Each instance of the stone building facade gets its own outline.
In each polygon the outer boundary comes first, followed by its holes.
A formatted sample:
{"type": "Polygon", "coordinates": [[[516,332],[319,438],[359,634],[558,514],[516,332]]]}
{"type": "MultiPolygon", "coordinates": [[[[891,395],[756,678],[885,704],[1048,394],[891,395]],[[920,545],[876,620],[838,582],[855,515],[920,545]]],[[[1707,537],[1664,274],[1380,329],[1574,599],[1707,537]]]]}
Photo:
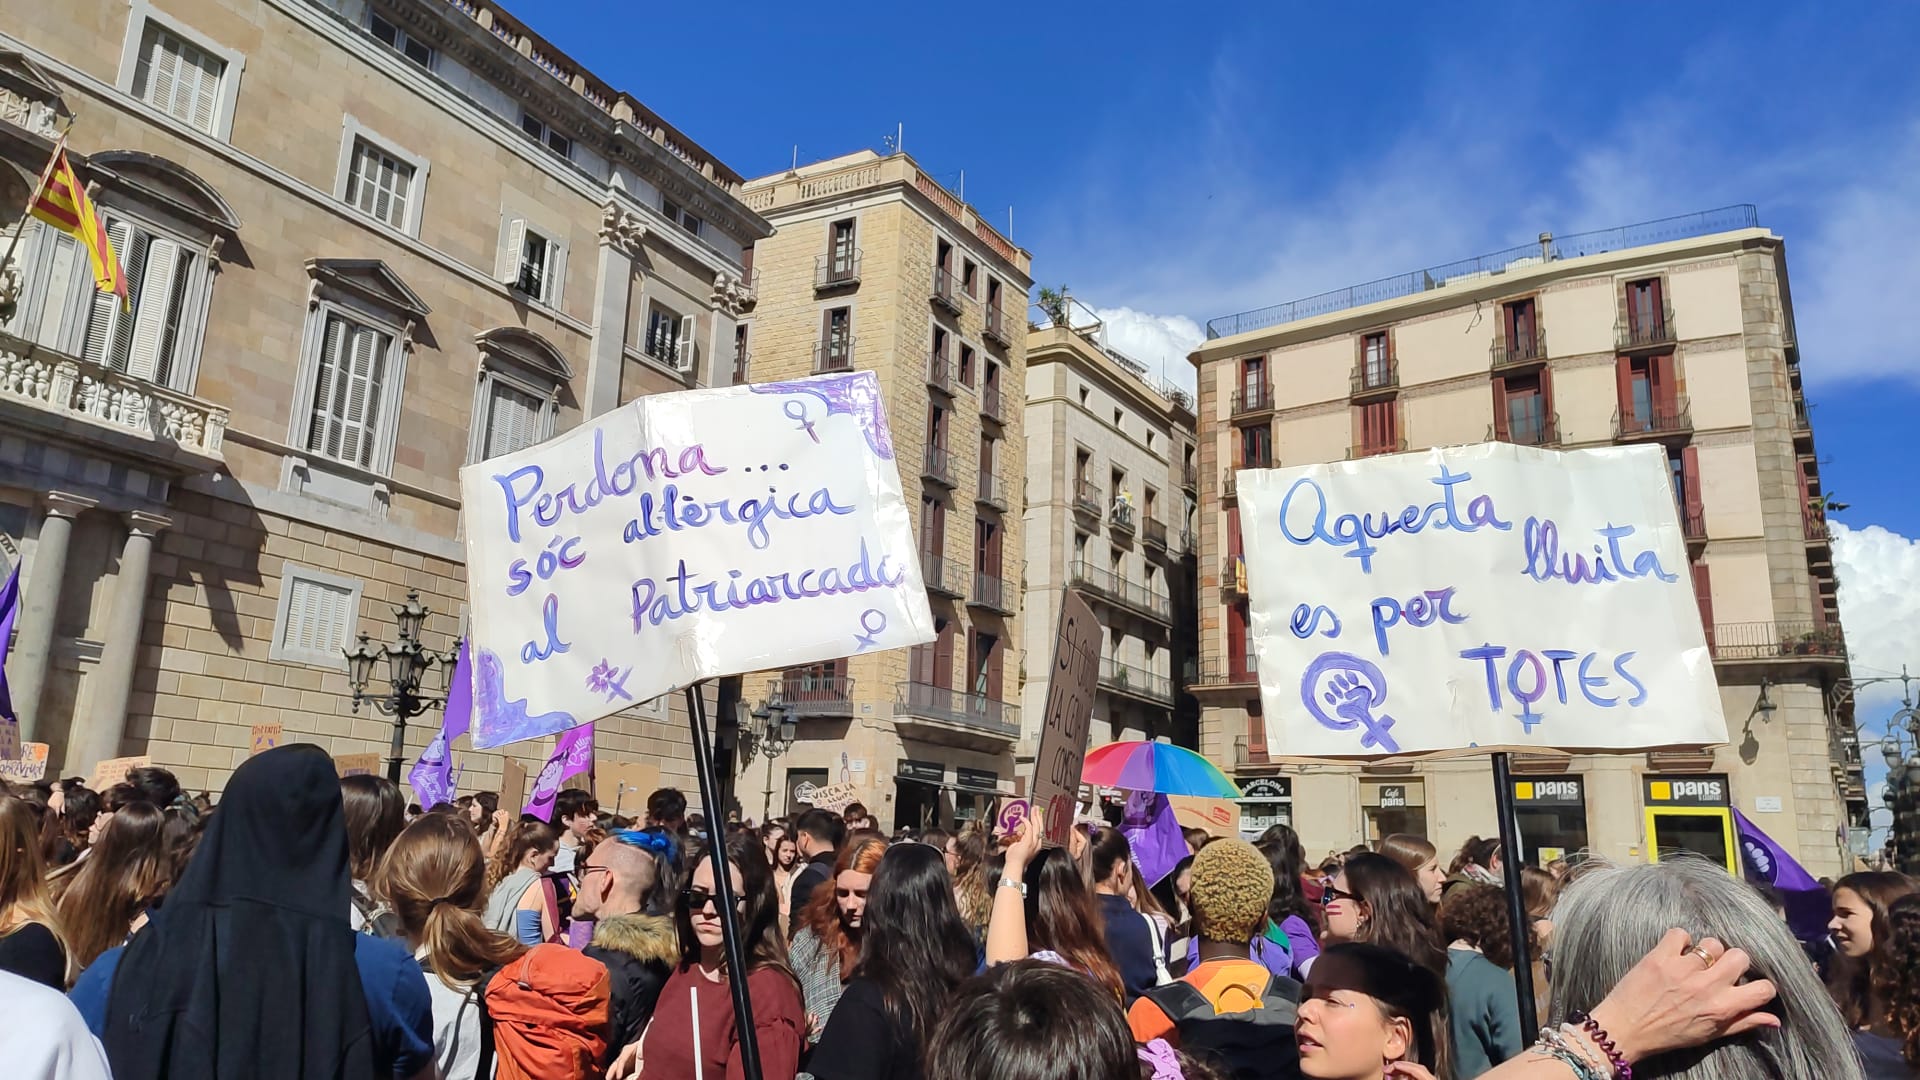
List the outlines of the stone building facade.
{"type": "MultiPolygon", "coordinates": [[[[317,742],[337,754],[387,752],[391,723],[366,707],[354,712],[342,650],[362,634],[391,641],[394,608],[413,590],[430,609],[423,645],[448,651],[461,628],[465,598],[457,474],[462,465],[536,442],[635,396],[726,381],[738,317],[753,304],[745,253],[771,229],[740,200],[741,178],[640,103],[596,78],[495,4],[417,0],[79,0],[0,28],[0,215],[9,230],[60,134],[106,218],[133,293],[124,311],[97,295],[71,240],[31,223],[10,268],[11,311],[0,325],[0,527],[9,559],[24,559],[25,602],[9,667],[27,738],[48,742],[55,771],[84,774],[100,758],[145,753],[194,788],[216,788],[249,750],[251,725],[281,723],[287,739],[317,742]]],[[[692,775],[682,706],[660,700],[600,725],[601,759],[655,758],[668,779],[692,775]]],[[[465,791],[494,786],[501,756],[455,745],[465,791]]],[[[431,712],[407,734],[409,758],[438,724],[431,712]]],[[[546,756],[544,741],[511,748],[530,764],[546,756]]]]}
{"type": "MultiPolygon", "coordinates": [[[[1130,739],[1164,739],[1195,747],[1198,714],[1189,690],[1195,663],[1196,449],[1192,397],[1152,377],[1142,364],[1104,344],[1104,326],[1070,297],[1053,312],[1039,312],[1029,339],[1026,390],[1026,537],[1025,651],[1044,667],[1053,650],[1062,592],[1071,587],[1085,595],[1105,631],[1091,729],[1091,745],[1130,739]]],[[[1022,713],[1037,718],[1045,704],[1047,681],[1036,678],[1023,691],[1022,713]]]]}
{"type": "Polygon", "coordinates": [[[946,824],[981,813],[998,793],[1013,791],[1015,749],[1030,722],[1019,706],[1027,665],[1021,632],[1023,425],[1031,257],[920,169],[909,156],[859,152],[750,181],[741,190],[746,205],[775,225],[776,233],[755,245],[751,264],[758,302],[739,330],[735,380],[766,382],[834,370],[872,369],[881,383],[939,638],[933,644],[747,678],[743,705],[780,701],[798,722],[798,740],[777,759],[742,760],[737,795],[748,817],[793,809],[798,786],[849,783],[883,826],[946,824]]]}
{"type": "Polygon", "coordinates": [[[1201,501],[1201,648],[1202,746],[1267,803],[1259,818],[1293,821],[1314,857],[1392,832],[1425,833],[1444,851],[1495,829],[1492,786],[1484,759],[1370,767],[1270,763],[1257,693],[1257,647],[1249,641],[1234,476],[1239,468],[1309,463],[1496,439],[1560,449],[1649,441],[1666,448],[1694,584],[1732,743],[1703,753],[1560,757],[1519,755],[1515,761],[1523,854],[1532,862],[1585,847],[1614,859],[1646,859],[1678,846],[1726,857],[1736,807],[1821,875],[1846,870],[1867,811],[1820,479],[1805,397],[1782,239],[1759,227],[1752,207],[1737,208],[1559,239],[1219,320],[1192,359],[1199,369],[1201,501]]]}

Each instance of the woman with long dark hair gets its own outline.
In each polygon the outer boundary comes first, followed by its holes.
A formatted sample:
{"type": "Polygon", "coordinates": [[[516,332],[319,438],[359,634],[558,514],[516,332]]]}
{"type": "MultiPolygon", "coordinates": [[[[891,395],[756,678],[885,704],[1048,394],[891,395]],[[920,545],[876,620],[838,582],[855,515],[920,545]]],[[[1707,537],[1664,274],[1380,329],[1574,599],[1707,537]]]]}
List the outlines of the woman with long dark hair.
{"type": "Polygon", "coordinates": [[[913,1080],[923,1075],[924,1052],[933,1027],[956,986],[974,971],[976,958],[971,936],[959,915],[941,851],[924,844],[901,844],[888,850],[874,873],[868,904],[869,929],[863,938],[859,962],[807,1068],[819,1080],[913,1080]]]}
{"type": "Polygon", "coordinates": [[[1328,943],[1357,941],[1389,947],[1421,964],[1444,981],[1447,964],[1446,949],[1439,939],[1433,909],[1412,873],[1388,857],[1367,851],[1349,855],[1325,892],[1326,929],[1323,936],[1328,943]]]}
{"type": "Polygon", "coordinates": [[[1030,820],[1017,826],[1016,839],[1006,851],[1004,869],[995,895],[986,943],[986,962],[990,965],[1031,957],[1056,962],[1077,969],[1110,991],[1118,1002],[1125,997],[1121,977],[1109,955],[1097,909],[1078,863],[1066,848],[1041,848],[1042,829],[1030,820]]]}
{"type": "Polygon", "coordinates": [[[787,954],[788,965],[799,981],[810,1021],[809,1042],[817,1041],[859,959],[872,876],[888,848],[888,842],[877,834],[850,838],[833,862],[831,875],[799,913],[798,925],[787,954]]]}
{"type": "MultiPolygon", "coordinates": [[[[623,1075],[637,1058],[640,1080],[683,1080],[699,1071],[716,1078],[741,1075],[730,980],[741,976],[727,966],[711,852],[693,854],[693,868],[676,910],[682,949],[680,965],[667,980],[644,1038],[626,1049],[609,1075],[623,1075]]],[[[723,848],[736,905],[740,949],[744,957],[762,1075],[769,1078],[794,1076],[805,1037],[805,1009],[797,981],[784,962],[775,897],[761,839],[744,831],[727,838],[723,848]]]]}
{"type": "Polygon", "coordinates": [[[340,782],[349,846],[349,859],[353,893],[349,914],[350,923],[356,931],[395,937],[396,928],[390,913],[384,912],[368,888],[383,855],[405,826],[405,800],[397,784],[382,777],[361,774],[343,778],[340,782]]]}
{"type": "Polygon", "coordinates": [[[68,969],[67,950],[44,880],[44,866],[36,840],[36,826],[31,808],[22,800],[0,791],[0,971],[8,971],[60,991],[66,990],[68,969]]]}
{"type": "MultiPolygon", "coordinates": [[[[1887,1024],[1884,1032],[1876,1034],[1884,1041],[1876,1049],[1882,1050],[1881,1059],[1888,1060],[1897,1055],[1903,1065],[1916,1074],[1920,1074],[1920,893],[1911,893],[1894,902],[1888,910],[1890,964],[1882,988],[1882,997],[1887,1003],[1887,1024]]],[[[1868,1062],[1870,1069],[1875,1061],[1869,1057],[1868,1062]]]]}
{"type": "Polygon", "coordinates": [[[1305,854],[1297,835],[1288,825],[1277,823],[1269,827],[1255,845],[1271,866],[1274,880],[1274,893],[1268,905],[1268,924],[1264,932],[1268,940],[1285,948],[1289,954],[1293,978],[1302,979],[1319,951],[1317,918],[1321,914],[1308,904],[1304,889],[1305,854]]]}
{"type": "Polygon", "coordinates": [[[162,839],[166,816],[149,803],[138,801],[124,804],[115,811],[89,855],[61,895],[56,915],[67,937],[71,972],[76,977],[108,949],[122,945],[139,925],[144,925],[147,909],[165,894],[171,879],[170,860],[162,839]]]}
{"type": "Polygon", "coordinates": [[[1429,902],[1437,905],[1441,900],[1447,873],[1438,865],[1438,852],[1432,842],[1422,836],[1401,833],[1388,835],[1379,841],[1376,850],[1413,872],[1429,902]]]}
{"type": "Polygon", "coordinates": [[[1156,985],[1159,965],[1155,963],[1157,927],[1153,928],[1129,898],[1134,882],[1131,846],[1121,829],[1102,828],[1094,837],[1089,854],[1094,895],[1109,956],[1121,974],[1124,992],[1124,1003],[1128,1003],[1156,985]]]}
{"type": "Polygon", "coordinates": [[[557,892],[551,879],[546,876],[557,852],[557,832],[548,824],[534,820],[525,820],[511,826],[489,864],[487,882],[489,893],[483,918],[490,930],[508,934],[526,946],[559,940],[561,931],[557,892]]]}
{"type": "Polygon", "coordinates": [[[1883,871],[1848,874],[1837,881],[1832,891],[1834,916],[1829,926],[1836,950],[1827,985],[1862,1050],[1869,1053],[1883,1049],[1874,1044],[1874,1036],[1892,1035],[1887,990],[1897,978],[1889,911],[1898,900],[1916,892],[1916,881],[1902,874],[1883,871]]]}

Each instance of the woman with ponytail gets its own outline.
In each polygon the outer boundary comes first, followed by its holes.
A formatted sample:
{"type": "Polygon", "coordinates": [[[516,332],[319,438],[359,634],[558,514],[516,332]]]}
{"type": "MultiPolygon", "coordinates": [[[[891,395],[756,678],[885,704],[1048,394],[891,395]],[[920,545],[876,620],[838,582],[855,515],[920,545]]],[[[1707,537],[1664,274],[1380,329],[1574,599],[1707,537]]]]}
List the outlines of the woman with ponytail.
{"type": "Polygon", "coordinates": [[[526,947],[488,928],[479,917],[485,895],[486,873],[481,847],[471,827],[453,816],[429,814],[409,825],[391,845],[371,884],[372,892],[397,916],[402,937],[424,968],[432,1001],[435,1063],[442,1080],[475,1080],[481,1030],[478,979],[522,955],[526,947]]]}
{"type": "Polygon", "coordinates": [[[496,850],[488,867],[486,882],[488,894],[483,917],[486,927],[508,935],[527,946],[560,940],[558,897],[552,880],[546,876],[557,852],[557,834],[551,825],[528,818],[505,829],[503,845],[496,850]]]}

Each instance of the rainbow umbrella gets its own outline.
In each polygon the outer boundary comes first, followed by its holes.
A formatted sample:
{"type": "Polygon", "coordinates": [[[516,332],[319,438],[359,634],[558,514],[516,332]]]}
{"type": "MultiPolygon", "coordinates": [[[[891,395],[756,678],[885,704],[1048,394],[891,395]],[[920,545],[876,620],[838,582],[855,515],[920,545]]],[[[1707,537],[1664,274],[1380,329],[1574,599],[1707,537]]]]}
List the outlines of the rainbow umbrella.
{"type": "Polygon", "coordinates": [[[1122,741],[1103,746],[1089,752],[1084,761],[1082,780],[1088,784],[1134,791],[1149,791],[1163,794],[1212,798],[1239,798],[1238,786],[1212,762],[1191,750],[1165,743],[1146,741],[1122,741]]]}

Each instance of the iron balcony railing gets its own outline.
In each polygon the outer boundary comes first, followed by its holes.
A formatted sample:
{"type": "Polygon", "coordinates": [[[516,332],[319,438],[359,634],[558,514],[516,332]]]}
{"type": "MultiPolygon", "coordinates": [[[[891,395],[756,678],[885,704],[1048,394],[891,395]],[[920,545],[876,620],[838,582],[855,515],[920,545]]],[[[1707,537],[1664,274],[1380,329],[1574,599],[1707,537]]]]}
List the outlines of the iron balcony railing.
{"type": "Polygon", "coordinates": [[[1207,324],[1208,339],[1234,335],[1430,291],[1454,283],[1484,278],[1541,263],[1588,256],[1622,249],[1759,226],[1757,209],[1749,203],[1603,230],[1558,237],[1547,236],[1537,242],[1377,280],[1284,303],[1212,319],[1207,324]]]}
{"type": "Polygon", "coordinates": [[[1171,678],[1146,669],[1123,664],[1110,657],[1102,657],[1098,673],[1098,684],[1105,688],[1138,697],[1142,697],[1169,705],[1173,702],[1173,690],[1171,678]]]}
{"type": "Polygon", "coordinates": [[[1198,672],[1200,683],[1212,685],[1249,685],[1257,683],[1257,659],[1254,655],[1238,656],[1216,653],[1206,653],[1201,656],[1198,672]]]}
{"type": "Polygon", "coordinates": [[[1351,397],[1362,397],[1398,388],[1400,381],[1396,357],[1363,361],[1351,375],[1351,397]]]}
{"type": "Polygon", "coordinates": [[[952,723],[1012,739],[1019,737],[1019,706],[993,699],[981,694],[969,694],[950,688],[903,680],[897,687],[896,711],[907,715],[952,723]]]}
{"type": "Polygon", "coordinates": [[[976,501],[981,504],[1005,512],[1009,507],[1005,486],[994,473],[984,472],[978,473],[976,501]]]}
{"type": "Polygon", "coordinates": [[[1165,593],[1127,581],[1123,578],[1080,559],[1074,560],[1070,566],[1070,577],[1077,584],[1082,584],[1099,597],[1147,616],[1160,623],[1171,623],[1171,610],[1169,597],[1165,593]]]}
{"type": "Polygon", "coordinates": [[[819,674],[805,670],[786,671],[782,678],[769,683],[769,694],[777,692],[791,714],[797,717],[816,716],[851,715],[853,679],[847,676],[819,674]]]}
{"type": "Polygon", "coordinates": [[[1236,476],[1237,470],[1233,468],[1223,469],[1221,490],[1223,498],[1235,498],[1237,491],[1237,481],[1236,476]]]}
{"type": "Polygon", "coordinates": [[[1165,522],[1149,517],[1144,520],[1143,539],[1148,544],[1163,549],[1168,546],[1168,530],[1165,522]]]}
{"type": "Polygon", "coordinates": [[[1076,483],[1074,493],[1074,508],[1077,512],[1087,514],[1097,519],[1102,512],[1101,490],[1090,481],[1082,480],[1076,483]]]}
{"type": "Polygon", "coordinates": [[[922,477],[929,481],[950,488],[956,486],[951,470],[949,451],[943,447],[928,445],[924,451],[922,477]]]}
{"type": "Polygon", "coordinates": [[[1001,391],[996,387],[989,386],[982,389],[980,399],[980,413],[984,418],[992,420],[998,423],[1004,423],[1005,417],[1003,411],[1003,399],[1001,391]]]}
{"type": "Polygon", "coordinates": [[[1798,658],[1845,661],[1847,655],[1844,639],[1837,625],[1821,625],[1809,620],[1785,622],[1718,623],[1709,628],[1708,638],[1713,656],[1718,660],[1756,660],[1798,658]]]}
{"type": "Polygon", "coordinates": [[[930,359],[927,375],[927,382],[929,386],[951,396],[954,370],[952,362],[943,357],[935,356],[930,359]]]}
{"type": "Polygon", "coordinates": [[[1830,540],[1829,528],[1822,511],[1813,504],[1808,504],[1803,509],[1803,528],[1805,539],[1811,543],[1824,543],[1830,540]]]}
{"type": "Polygon", "coordinates": [[[736,350],[732,380],[732,385],[741,385],[750,381],[751,353],[745,350],[736,350]]]}
{"type": "Polygon", "coordinates": [[[1010,592],[1005,582],[999,577],[976,570],[973,575],[971,595],[969,599],[970,605],[1005,614],[1012,614],[1010,592]]]}
{"type": "Polygon", "coordinates": [[[817,291],[822,291],[857,286],[860,281],[863,252],[857,248],[849,252],[838,252],[817,256],[814,284],[817,291]]]}
{"type": "Polygon", "coordinates": [[[948,269],[936,267],[934,273],[934,282],[932,292],[932,301],[955,315],[961,314],[962,306],[955,283],[954,275],[948,269]]]}
{"type": "Polygon", "coordinates": [[[1543,328],[1535,328],[1531,333],[1516,336],[1510,340],[1503,334],[1496,336],[1491,348],[1491,367],[1495,371],[1541,363],[1548,358],[1543,328]]]}
{"type": "Polygon", "coordinates": [[[1810,408],[1804,397],[1796,394],[1793,399],[1793,429],[1796,434],[1807,434],[1811,433],[1810,414],[1810,408]]]}
{"type": "Polygon", "coordinates": [[[1007,324],[1008,319],[998,307],[989,306],[985,309],[983,334],[987,338],[1003,346],[1011,345],[1007,324]]]}
{"type": "Polygon", "coordinates": [[[1677,340],[1677,333],[1673,319],[1673,309],[1670,303],[1645,318],[1632,315],[1616,326],[1617,350],[1623,352],[1653,349],[1674,344],[1677,340]]]}
{"type": "Polygon", "coordinates": [[[824,340],[815,344],[813,352],[813,368],[814,374],[851,370],[855,341],[851,336],[845,338],[824,340]]]}
{"type": "Polygon", "coordinates": [[[1689,511],[1682,509],[1680,515],[1684,537],[1688,542],[1695,543],[1704,542],[1707,538],[1707,531],[1703,511],[1698,509],[1689,511]]]}
{"type": "Polygon", "coordinates": [[[927,590],[958,599],[963,596],[964,574],[959,566],[936,554],[922,551],[921,558],[924,584],[927,590]]]}
{"type": "Polygon", "coordinates": [[[1263,383],[1250,387],[1243,387],[1232,394],[1230,401],[1230,412],[1233,417],[1237,417],[1271,411],[1274,406],[1274,397],[1271,385],[1263,383]]]}
{"type": "Polygon", "coordinates": [[[1181,482],[1184,489],[1193,490],[1197,488],[1197,468],[1194,463],[1189,462],[1182,465],[1181,482]]]}
{"type": "Polygon", "coordinates": [[[1133,507],[1129,504],[1116,499],[1115,503],[1110,509],[1109,519],[1111,531],[1118,535],[1131,536],[1135,530],[1135,512],[1133,507]]]}
{"type": "Polygon", "coordinates": [[[1248,595],[1245,577],[1245,555],[1231,554],[1224,557],[1222,565],[1221,584],[1222,591],[1231,596],[1239,597],[1248,595]]]}
{"type": "Polygon", "coordinates": [[[1351,445],[1348,452],[1348,459],[1353,460],[1380,455],[1406,452],[1409,444],[1406,435],[1400,435],[1390,439],[1367,441],[1351,445]]]}
{"type": "Polygon", "coordinates": [[[1247,765],[1266,764],[1270,762],[1267,748],[1264,742],[1255,742],[1248,736],[1236,736],[1235,741],[1235,764],[1243,766],[1247,765]]]}
{"type": "Polygon", "coordinates": [[[1620,440],[1690,433],[1694,429],[1690,411],[1690,399],[1683,395],[1678,397],[1672,406],[1656,406],[1649,415],[1616,411],[1614,418],[1614,437],[1620,440]]]}
{"type": "Polygon", "coordinates": [[[1488,441],[1504,441],[1519,445],[1546,447],[1557,445],[1560,441],[1560,434],[1558,430],[1557,414],[1542,416],[1534,416],[1521,423],[1509,423],[1507,431],[1503,434],[1496,428],[1489,428],[1488,441]]]}

